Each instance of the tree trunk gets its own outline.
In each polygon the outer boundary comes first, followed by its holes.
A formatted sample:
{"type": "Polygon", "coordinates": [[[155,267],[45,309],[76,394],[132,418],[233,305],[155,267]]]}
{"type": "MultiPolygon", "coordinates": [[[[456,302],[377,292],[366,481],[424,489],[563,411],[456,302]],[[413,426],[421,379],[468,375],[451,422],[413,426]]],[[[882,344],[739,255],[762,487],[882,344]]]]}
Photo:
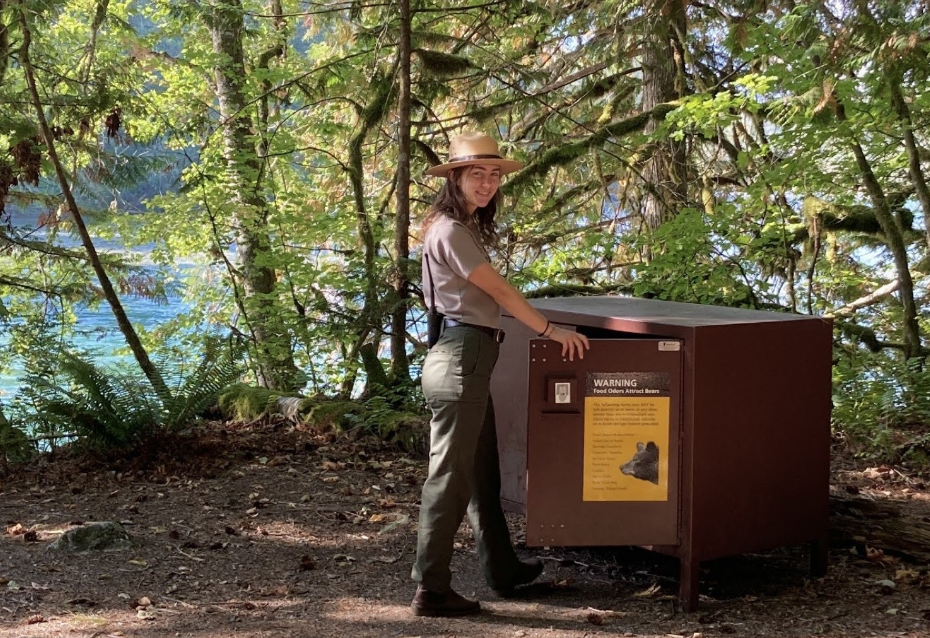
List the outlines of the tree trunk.
{"type": "Polygon", "coordinates": [[[923,214],[927,244],[927,250],[930,255],[930,190],[920,164],[921,149],[914,135],[914,128],[908,107],[901,92],[900,84],[895,80],[889,81],[892,103],[895,110],[902,122],[905,142],[909,165],[909,171],[923,214]]]}
{"type": "MultiPolygon", "coordinates": [[[[647,23],[643,46],[643,86],[642,113],[648,113],[657,106],[680,98],[685,92],[684,78],[683,37],[686,31],[686,0],[650,0],[646,7],[647,23]]],[[[686,177],[686,151],[684,143],[666,139],[654,143],[642,173],[645,191],[642,202],[642,213],[646,226],[653,231],[674,217],[687,200],[686,177]]],[[[651,135],[661,125],[659,120],[651,117],[644,131],[651,135]]]]}
{"type": "Polygon", "coordinates": [[[235,210],[233,222],[237,244],[237,271],[232,279],[239,278],[242,289],[240,311],[249,328],[254,344],[259,384],[270,389],[287,390],[301,385],[302,376],[294,364],[291,340],[282,318],[280,307],[275,303],[276,275],[274,268],[266,264],[272,251],[266,227],[268,214],[265,200],[261,192],[263,161],[257,154],[261,147],[254,138],[243,83],[246,76],[242,39],[244,29],[242,8],[239,0],[217,0],[207,9],[206,22],[212,38],[213,50],[220,60],[214,70],[224,146],[223,153],[226,163],[229,198],[235,210]]]}
{"type": "MultiPolygon", "coordinates": [[[[8,29],[4,21],[0,20],[0,87],[3,84],[10,59],[9,54],[9,44],[8,29]]],[[[0,0],[0,14],[5,8],[6,0],[0,0]]]]}
{"type": "MultiPolygon", "coordinates": [[[[381,333],[381,323],[383,316],[378,303],[378,289],[380,284],[375,265],[377,247],[365,200],[364,179],[364,165],[362,147],[369,133],[382,119],[388,108],[393,76],[396,71],[396,65],[387,76],[374,78],[370,100],[361,112],[358,128],[349,145],[349,160],[347,168],[355,202],[358,240],[363,252],[365,285],[363,296],[363,304],[357,325],[357,338],[346,364],[348,372],[342,386],[342,396],[349,396],[356,379],[355,366],[360,350],[372,332],[381,333]]],[[[371,374],[378,374],[378,370],[371,370],[371,374]]]]}
{"type": "MultiPolygon", "coordinates": [[[[906,245],[901,228],[894,216],[880,183],[879,183],[861,146],[854,138],[851,145],[863,181],[873,206],[874,213],[884,233],[886,242],[892,254],[897,276],[900,283],[900,298],[903,310],[904,354],[906,359],[920,356],[922,351],[917,307],[915,302],[913,280],[910,271],[906,245]]],[[[838,103],[837,116],[842,121],[846,120],[845,109],[842,103],[838,103]]]]}
{"type": "Polygon", "coordinates": [[[395,260],[393,289],[394,298],[391,310],[391,348],[392,356],[390,376],[394,383],[409,381],[409,362],[406,350],[406,327],[409,292],[409,231],[410,221],[411,73],[411,24],[412,20],[410,0],[399,0],[400,27],[399,56],[400,87],[398,97],[399,122],[398,131],[397,205],[395,222],[394,245],[395,260]]]}
{"type": "Polygon", "coordinates": [[[53,135],[47,120],[38,90],[29,50],[31,43],[31,30],[22,7],[19,16],[22,29],[22,41],[20,47],[20,63],[24,71],[28,87],[41,131],[63,195],[72,216],[83,246],[119,328],[142,371],[160,398],[167,400],[170,396],[167,386],[160,372],[151,361],[140,339],[128,317],[102,264],[75,199],[66,173],[58,155],[53,135]]]}

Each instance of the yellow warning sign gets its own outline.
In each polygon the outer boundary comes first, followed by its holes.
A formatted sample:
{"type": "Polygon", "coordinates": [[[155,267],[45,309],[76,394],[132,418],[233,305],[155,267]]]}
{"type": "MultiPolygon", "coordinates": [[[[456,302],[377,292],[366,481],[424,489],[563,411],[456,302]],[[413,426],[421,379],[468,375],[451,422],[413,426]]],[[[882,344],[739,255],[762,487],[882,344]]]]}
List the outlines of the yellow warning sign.
{"type": "Polygon", "coordinates": [[[668,467],[670,402],[668,374],[663,373],[589,373],[585,400],[583,501],[668,501],[668,467]]]}

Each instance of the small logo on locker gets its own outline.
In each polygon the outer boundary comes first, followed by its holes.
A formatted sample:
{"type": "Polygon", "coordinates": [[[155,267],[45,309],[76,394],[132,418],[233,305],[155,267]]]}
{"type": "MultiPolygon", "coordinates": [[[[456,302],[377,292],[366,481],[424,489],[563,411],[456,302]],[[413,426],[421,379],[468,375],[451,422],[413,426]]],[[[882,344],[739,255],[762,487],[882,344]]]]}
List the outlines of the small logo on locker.
{"type": "Polygon", "coordinates": [[[676,352],[680,351],[681,342],[675,341],[658,341],[658,350],[661,352],[676,352]]]}

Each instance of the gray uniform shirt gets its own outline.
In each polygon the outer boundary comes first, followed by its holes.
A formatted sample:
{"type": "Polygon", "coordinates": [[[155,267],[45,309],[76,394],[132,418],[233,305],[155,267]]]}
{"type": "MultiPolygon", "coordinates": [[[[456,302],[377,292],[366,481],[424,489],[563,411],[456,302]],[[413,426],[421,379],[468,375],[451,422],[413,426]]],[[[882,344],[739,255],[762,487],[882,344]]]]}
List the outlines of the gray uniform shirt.
{"type": "Polygon", "coordinates": [[[431,305],[433,290],[437,309],[448,317],[460,321],[495,328],[500,327],[500,305],[485,292],[466,279],[480,265],[490,261],[487,253],[480,241],[465,225],[441,214],[429,227],[424,242],[424,254],[430,256],[428,269],[424,255],[423,268],[424,292],[427,308],[431,305]]]}

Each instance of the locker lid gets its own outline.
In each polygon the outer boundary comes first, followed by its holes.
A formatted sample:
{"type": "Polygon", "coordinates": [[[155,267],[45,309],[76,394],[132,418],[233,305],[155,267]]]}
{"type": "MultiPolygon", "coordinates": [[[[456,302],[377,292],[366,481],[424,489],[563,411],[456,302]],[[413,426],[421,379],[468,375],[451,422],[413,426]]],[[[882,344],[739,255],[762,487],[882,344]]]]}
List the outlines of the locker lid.
{"type": "Polygon", "coordinates": [[[539,299],[531,300],[531,304],[543,313],[549,320],[567,325],[595,327],[622,332],[662,334],[685,337],[697,327],[780,322],[829,322],[829,319],[784,313],[616,296],[591,296],[539,299]]]}

